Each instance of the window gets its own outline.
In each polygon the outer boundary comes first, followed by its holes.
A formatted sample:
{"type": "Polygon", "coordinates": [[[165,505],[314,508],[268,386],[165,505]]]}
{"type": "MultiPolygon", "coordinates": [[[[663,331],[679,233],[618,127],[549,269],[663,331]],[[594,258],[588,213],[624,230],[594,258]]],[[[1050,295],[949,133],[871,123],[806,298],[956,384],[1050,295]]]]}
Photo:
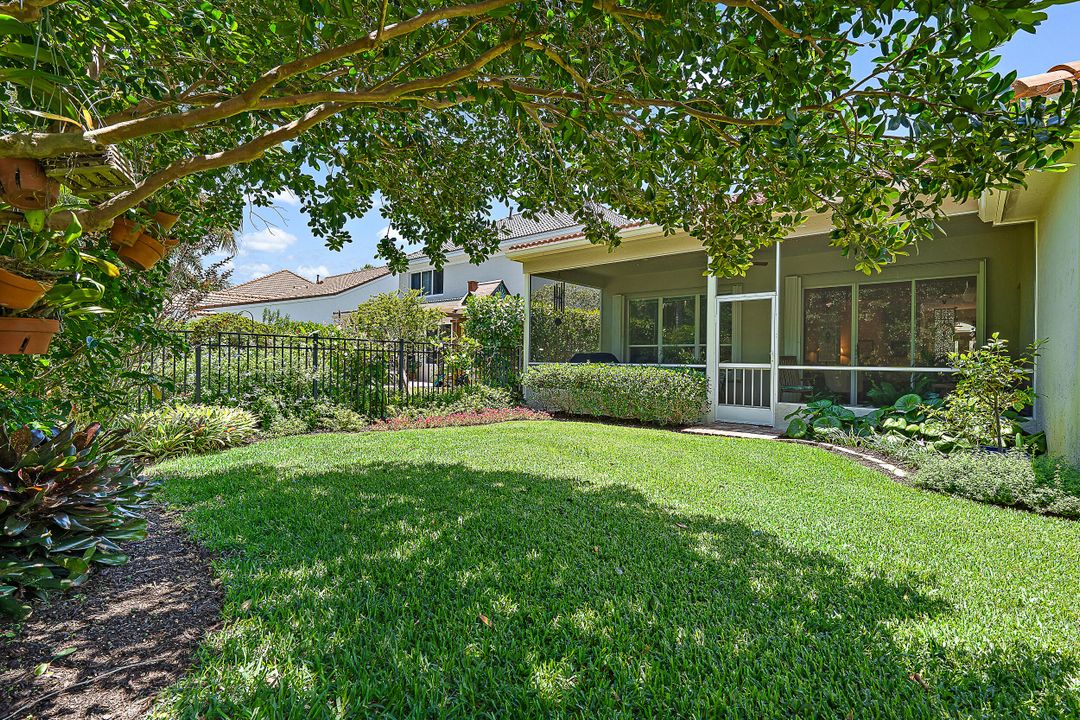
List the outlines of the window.
{"type": "Polygon", "coordinates": [[[423,296],[440,295],[444,292],[443,275],[443,270],[426,270],[412,273],[410,277],[410,290],[419,291],[423,296]]]}
{"type": "Polygon", "coordinates": [[[905,367],[911,365],[911,309],[912,282],[903,282],[866,284],[858,286],[858,329],[857,362],[863,366],[905,367]]]}
{"type": "Polygon", "coordinates": [[[977,275],[959,277],[860,284],[806,289],[803,293],[803,361],[806,365],[877,367],[946,367],[948,353],[969,350],[977,346],[977,275]],[[855,328],[852,327],[852,302],[854,296],[855,328]],[[853,338],[855,342],[854,358],[851,352],[853,338]]]}
{"type": "Polygon", "coordinates": [[[631,363],[688,365],[703,363],[705,358],[706,324],[705,317],[705,295],[687,295],[670,297],[639,298],[628,300],[628,344],[627,361],[631,363]]]}
{"type": "Polygon", "coordinates": [[[966,277],[915,281],[915,362],[917,366],[940,367],[947,365],[947,357],[950,352],[964,352],[974,349],[977,345],[976,327],[977,323],[977,277],[966,277]]]}
{"type": "Polygon", "coordinates": [[[851,343],[851,309],[852,297],[851,286],[808,289],[804,291],[804,363],[810,365],[849,365],[851,361],[850,353],[851,343]]]}

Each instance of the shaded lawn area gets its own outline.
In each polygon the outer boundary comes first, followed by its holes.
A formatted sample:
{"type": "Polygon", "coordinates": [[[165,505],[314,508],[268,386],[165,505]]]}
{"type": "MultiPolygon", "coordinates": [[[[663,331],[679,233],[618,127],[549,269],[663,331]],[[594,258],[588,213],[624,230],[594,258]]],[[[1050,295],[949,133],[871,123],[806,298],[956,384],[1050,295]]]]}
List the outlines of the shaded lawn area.
{"type": "Polygon", "coordinates": [[[987,506],[904,487],[867,468],[813,447],[764,441],[705,438],[652,430],[581,423],[537,422],[361,435],[320,435],[269,441],[217,455],[169,462],[156,468],[195,536],[222,555],[217,566],[226,590],[225,629],[208,642],[191,674],[165,695],[155,715],[172,718],[350,717],[383,713],[396,717],[552,716],[941,717],[1078,717],[1080,707],[1080,524],[987,506]]]}

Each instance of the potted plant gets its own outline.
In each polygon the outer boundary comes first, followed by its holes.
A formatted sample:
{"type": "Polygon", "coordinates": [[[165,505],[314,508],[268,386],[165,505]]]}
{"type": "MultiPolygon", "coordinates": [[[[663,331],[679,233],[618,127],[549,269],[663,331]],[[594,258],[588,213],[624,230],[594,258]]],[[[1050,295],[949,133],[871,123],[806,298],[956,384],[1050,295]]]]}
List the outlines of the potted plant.
{"type": "Polygon", "coordinates": [[[15,284],[24,285],[26,280],[34,282],[41,288],[32,288],[27,296],[14,299],[17,307],[10,305],[0,309],[0,354],[42,354],[47,352],[53,336],[61,329],[56,316],[63,314],[103,312],[94,303],[101,299],[104,289],[100,283],[79,273],[85,263],[94,264],[113,277],[120,273],[114,264],[81,251],[76,242],[82,230],[77,221],[73,221],[65,232],[25,229],[11,230],[0,242],[0,267],[15,279],[15,284]]]}
{"type": "Polygon", "coordinates": [[[31,264],[13,258],[0,256],[0,306],[12,310],[27,310],[38,302],[55,281],[56,273],[49,272],[31,264]]]}
{"type": "Polygon", "coordinates": [[[21,210],[44,210],[55,204],[59,197],[60,187],[58,182],[48,177],[39,163],[33,159],[17,158],[0,158],[0,194],[9,205],[21,210]]]}
{"type": "Polygon", "coordinates": [[[119,256],[126,264],[137,269],[148,270],[167,255],[177,241],[163,237],[179,219],[178,215],[163,211],[157,211],[152,215],[153,223],[157,228],[153,235],[144,228],[128,218],[117,218],[110,233],[113,246],[119,256]]]}

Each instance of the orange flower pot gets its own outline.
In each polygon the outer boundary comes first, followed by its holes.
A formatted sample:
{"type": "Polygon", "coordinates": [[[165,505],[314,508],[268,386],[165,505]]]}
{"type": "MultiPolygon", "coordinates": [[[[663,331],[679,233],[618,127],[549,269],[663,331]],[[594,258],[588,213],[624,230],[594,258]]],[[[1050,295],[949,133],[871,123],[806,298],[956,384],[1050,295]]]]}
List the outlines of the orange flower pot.
{"type": "Polygon", "coordinates": [[[34,280],[0,268],[0,305],[14,310],[26,310],[33,306],[44,294],[50,286],[34,280]]]}
{"type": "Polygon", "coordinates": [[[59,196],[60,186],[58,182],[48,177],[39,163],[33,159],[11,158],[2,158],[0,162],[0,193],[9,205],[22,210],[44,210],[55,204],[59,196]]]}
{"type": "Polygon", "coordinates": [[[15,355],[43,354],[47,352],[53,337],[59,330],[59,322],[53,319],[9,317],[0,317],[0,354],[15,355]]]}
{"type": "Polygon", "coordinates": [[[170,213],[163,211],[157,211],[153,217],[154,221],[161,227],[164,232],[168,232],[176,224],[179,219],[179,215],[170,213]]]}
{"type": "Polygon", "coordinates": [[[168,254],[171,249],[176,245],[176,241],[168,239],[162,242],[144,232],[130,245],[117,248],[117,253],[122,260],[131,267],[144,270],[148,270],[168,254]]]}
{"type": "Polygon", "coordinates": [[[130,219],[123,217],[118,217],[114,221],[110,231],[110,239],[114,247],[118,248],[132,245],[138,238],[142,231],[142,227],[130,219]]]}

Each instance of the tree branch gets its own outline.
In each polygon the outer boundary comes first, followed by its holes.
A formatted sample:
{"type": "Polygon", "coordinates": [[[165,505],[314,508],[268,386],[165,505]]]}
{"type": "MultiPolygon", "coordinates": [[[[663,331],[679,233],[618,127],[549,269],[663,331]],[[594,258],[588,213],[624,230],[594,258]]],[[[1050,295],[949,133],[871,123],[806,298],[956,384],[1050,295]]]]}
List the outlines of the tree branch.
{"type": "Polygon", "coordinates": [[[65,0],[10,0],[7,2],[0,2],[0,14],[8,15],[22,22],[28,22],[35,21],[40,19],[44,8],[58,4],[65,0]]]}
{"type": "Polygon", "coordinates": [[[94,208],[76,213],[84,229],[89,232],[105,229],[115,217],[136,206],[167,185],[189,175],[228,166],[250,162],[259,158],[269,149],[297,137],[319,123],[349,107],[343,104],[327,104],[314,107],[301,118],[266,133],[253,140],[226,151],[188,158],[176,162],[142,180],[133,189],[123,192],[94,208]]]}

